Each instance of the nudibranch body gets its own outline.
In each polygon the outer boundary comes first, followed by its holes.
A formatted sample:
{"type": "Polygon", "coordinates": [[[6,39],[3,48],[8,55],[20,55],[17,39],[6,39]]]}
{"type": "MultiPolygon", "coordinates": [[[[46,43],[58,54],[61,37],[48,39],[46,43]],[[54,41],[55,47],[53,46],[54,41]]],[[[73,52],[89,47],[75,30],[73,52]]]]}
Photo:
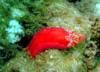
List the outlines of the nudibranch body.
{"type": "Polygon", "coordinates": [[[54,27],[48,27],[44,28],[39,31],[33,36],[32,40],[27,47],[27,51],[31,54],[34,59],[38,54],[47,49],[53,48],[60,49],[65,49],[73,47],[77,45],[77,43],[84,41],[86,38],[86,36],[82,34],[76,32],[69,29],[66,29],[66,30],[62,28],[54,27]]]}

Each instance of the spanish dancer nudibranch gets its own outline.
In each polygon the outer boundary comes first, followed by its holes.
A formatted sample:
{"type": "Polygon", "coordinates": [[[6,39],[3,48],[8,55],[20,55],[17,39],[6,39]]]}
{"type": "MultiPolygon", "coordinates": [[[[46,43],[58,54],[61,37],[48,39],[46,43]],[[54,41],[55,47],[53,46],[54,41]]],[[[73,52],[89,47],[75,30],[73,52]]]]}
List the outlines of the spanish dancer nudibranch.
{"type": "Polygon", "coordinates": [[[39,31],[33,36],[32,40],[27,47],[27,50],[32,56],[34,58],[39,54],[44,51],[48,49],[53,49],[51,48],[60,49],[67,49],[75,46],[80,42],[84,41],[86,38],[86,36],[82,34],[76,32],[69,29],[66,29],[66,30],[62,28],[56,27],[47,27],[45,28],[39,30],[41,31],[39,31]]]}

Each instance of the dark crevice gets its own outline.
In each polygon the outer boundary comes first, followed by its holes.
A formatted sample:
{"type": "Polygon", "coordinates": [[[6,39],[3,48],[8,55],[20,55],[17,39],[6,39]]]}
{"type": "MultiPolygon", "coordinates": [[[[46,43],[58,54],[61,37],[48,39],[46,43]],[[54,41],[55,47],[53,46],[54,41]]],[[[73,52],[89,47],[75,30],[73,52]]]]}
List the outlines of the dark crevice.
{"type": "Polygon", "coordinates": [[[26,37],[22,37],[20,41],[16,43],[21,47],[22,48],[28,47],[27,46],[31,40],[32,37],[30,36],[24,36],[26,37]]]}
{"type": "Polygon", "coordinates": [[[96,54],[96,57],[100,57],[100,52],[99,50],[96,54]]]}
{"type": "Polygon", "coordinates": [[[72,3],[80,2],[82,0],[66,0],[72,3]]]}

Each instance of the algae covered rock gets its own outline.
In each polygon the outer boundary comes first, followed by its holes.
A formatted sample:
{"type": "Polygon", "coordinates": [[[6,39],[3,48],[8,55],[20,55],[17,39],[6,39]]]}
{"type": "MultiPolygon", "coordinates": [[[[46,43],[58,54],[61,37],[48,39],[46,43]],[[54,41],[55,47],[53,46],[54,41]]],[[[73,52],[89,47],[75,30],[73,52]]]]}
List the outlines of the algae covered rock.
{"type": "Polygon", "coordinates": [[[72,4],[69,3],[65,0],[57,0],[53,1],[55,0],[49,0],[51,1],[44,0],[44,2],[42,2],[46,5],[43,9],[44,11],[44,19],[43,20],[48,26],[61,27],[67,29],[65,28],[69,28],[78,32],[81,32],[86,34],[89,33],[89,28],[90,30],[91,24],[93,22],[89,21],[89,18],[87,17],[84,16],[86,15],[82,15],[78,10],[79,9],[74,8],[72,4]]]}
{"type": "Polygon", "coordinates": [[[78,4],[77,2],[77,6],[79,10],[83,13],[87,14],[89,16],[93,16],[100,17],[100,0],[81,0],[78,4]]]}
{"type": "Polygon", "coordinates": [[[65,52],[65,53],[62,52],[58,50],[48,50],[46,51],[40,55],[38,56],[37,57],[35,60],[31,59],[26,53],[18,53],[15,58],[9,61],[4,67],[2,71],[3,72],[11,72],[15,71],[18,72],[16,71],[21,72],[78,72],[78,71],[82,72],[86,72],[87,69],[85,64],[83,63],[82,59],[83,58],[79,56],[81,56],[80,53],[76,52],[70,51],[70,53],[65,52]]]}
{"type": "Polygon", "coordinates": [[[96,18],[92,18],[92,19],[94,22],[91,27],[92,38],[97,39],[99,39],[100,37],[100,18],[94,17],[96,18]]]}
{"type": "MultiPolygon", "coordinates": [[[[99,61],[97,65],[94,69],[93,72],[99,72],[100,70],[100,63],[99,61]]],[[[99,58],[99,60],[100,60],[100,59],[99,58]]]]}
{"type": "MultiPolygon", "coordinates": [[[[92,21],[90,21],[88,17],[84,15],[80,12],[71,4],[66,1],[68,0],[33,0],[35,1],[27,0],[28,1],[23,0],[19,2],[20,1],[16,0],[16,2],[12,1],[5,1],[5,3],[8,3],[8,6],[11,7],[10,10],[11,13],[9,14],[11,15],[10,19],[18,20],[21,24],[25,30],[24,29],[25,36],[31,37],[39,28],[47,26],[52,27],[61,27],[65,29],[68,28],[72,29],[74,31],[81,33],[86,34],[89,39],[91,34],[90,32],[90,28],[91,28],[92,21]],[[17,3],[18,3],[18,5],[14,4],[17,3]],[[13,6],[13,7],[10,6],[14,5],[13,6]]],[[[36,59],[32,59],[28,54],[28,53],[21,51],[22,52],[17,52],[16,56],[3,66],[2,72],[85,72],[87,71],[87,67],[83,60],[84,56],[83,55],[84,49],[84,45],[88,42],[86,42],[78,44],[76,47],[72,48],[74,49],[62,50],[57,50],[53,49],[47,50],[36,57],[36,59]]],[[[23,41],[22,43],[24,43],[23,41]]],[[[8,24],[8,21],[7,22],[8,24]]]]}
{"type": "Polygon", "coordinates": [[[11,60],[3,67],[2,72],[33,72],[34,70],[34,64],[33,60],[28,57],[30,56],[27,56],[27,54],[23,52],[19,52],[16,56],[16,57],[11,60]]]}
{"type": "Polygon", "coordinates": [[[83,62],[81,57],[79,56],[81,56],[79,52],[78,54],[77,51],[69,53],[65,52],[67,53],[62,52],[58,50],[47,50],[46,52],[41,54],[41,56],[38,56],[38,57],[35,62],[36,63],[35,68],[36,72],[78,72],[78,71],[82,72],[86,72],[87,69],[85,64],[83,62]],[[39,69],[36,69],[37,68],[39,69]]]}

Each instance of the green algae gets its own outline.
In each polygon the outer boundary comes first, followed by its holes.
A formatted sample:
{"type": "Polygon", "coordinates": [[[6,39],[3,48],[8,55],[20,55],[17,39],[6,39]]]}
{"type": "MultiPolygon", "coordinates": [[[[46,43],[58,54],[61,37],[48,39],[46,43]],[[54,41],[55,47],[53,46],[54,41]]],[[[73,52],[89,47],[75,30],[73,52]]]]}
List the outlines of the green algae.
{"type": "MultiPolygon", "coordinates": [[[[0,3],[0,40],[0,53],[2,48],[4,52],[4,55],[10,51],[9,55],[5,59],[0,59],[0,71],[3,72],[85,72],[89,71],[88,69],[88,65],[89,63],[92,65],[96,59],[95,56],[95,54],[89,56],[92,57],[91,61],[85,62],[84,63],[84,59],[88,59],[86,55],[85,57],[84,54],[85,51],[91,53],[91,46],[89,49],[85,49],[85,45],[87,45],[90,41],[90,39],[94,39],[95,35],[97,39],[93,42],[97,41],[97,44],[99,44],[99,42],[97,40],[100,36],[99,31],[99,22],[92,19],[94,18],[91,12],[92,8],[91,5],[92,2],[88,2],[90,3],[90,5],[87,4],[88,9],[84,6],[87,2],[85,4],[82,0],[82,3],[80,1],[80,5],[78,2],[81,8],[75,6],[71,3],[70,3],[66,0],[20,0],[22,1],[16,0],[1,0],[0,3]],[[23,51],[22,47],[26,47],[35,32],[39,30],[39,29],[43,27],[48,27],[46,26],[53,27],[60,27],[65,28],[63,29],[69,28],[80,33],[86,34],[88,38],[88,41],[83,42],[85,43],[80,43],[75,47],[73,49],[63,50],[57,50],[53,49],[47,50],[39,55],[38,55],[36,59],[32,59],[25,51],[23,51]],[[6,39],[7,34],[5,30],[8,26],[9,19],[10,20],[11,20],[14,19],[18,20],[23,27],[24,29],[25,34],[24,39],[26,39],[27,43],[25,45],[25,40],[22,41],[23,37],[22,38],[20,41],[13,44],[10,44],[6,39]],[[96,25],[95,26],[92,24],[96,23],[96,25]]],[[[98,60],[97,63],[94,68],[93,66],[92,68],[92,71],[94,72],[98,72],[100,67],[99,62],[98,60]]],[[[99,50],[99,45],[96,46],[98,47],[99,50]]],[[[93,52],[96,52],[94,49],[93,52]]]]}

